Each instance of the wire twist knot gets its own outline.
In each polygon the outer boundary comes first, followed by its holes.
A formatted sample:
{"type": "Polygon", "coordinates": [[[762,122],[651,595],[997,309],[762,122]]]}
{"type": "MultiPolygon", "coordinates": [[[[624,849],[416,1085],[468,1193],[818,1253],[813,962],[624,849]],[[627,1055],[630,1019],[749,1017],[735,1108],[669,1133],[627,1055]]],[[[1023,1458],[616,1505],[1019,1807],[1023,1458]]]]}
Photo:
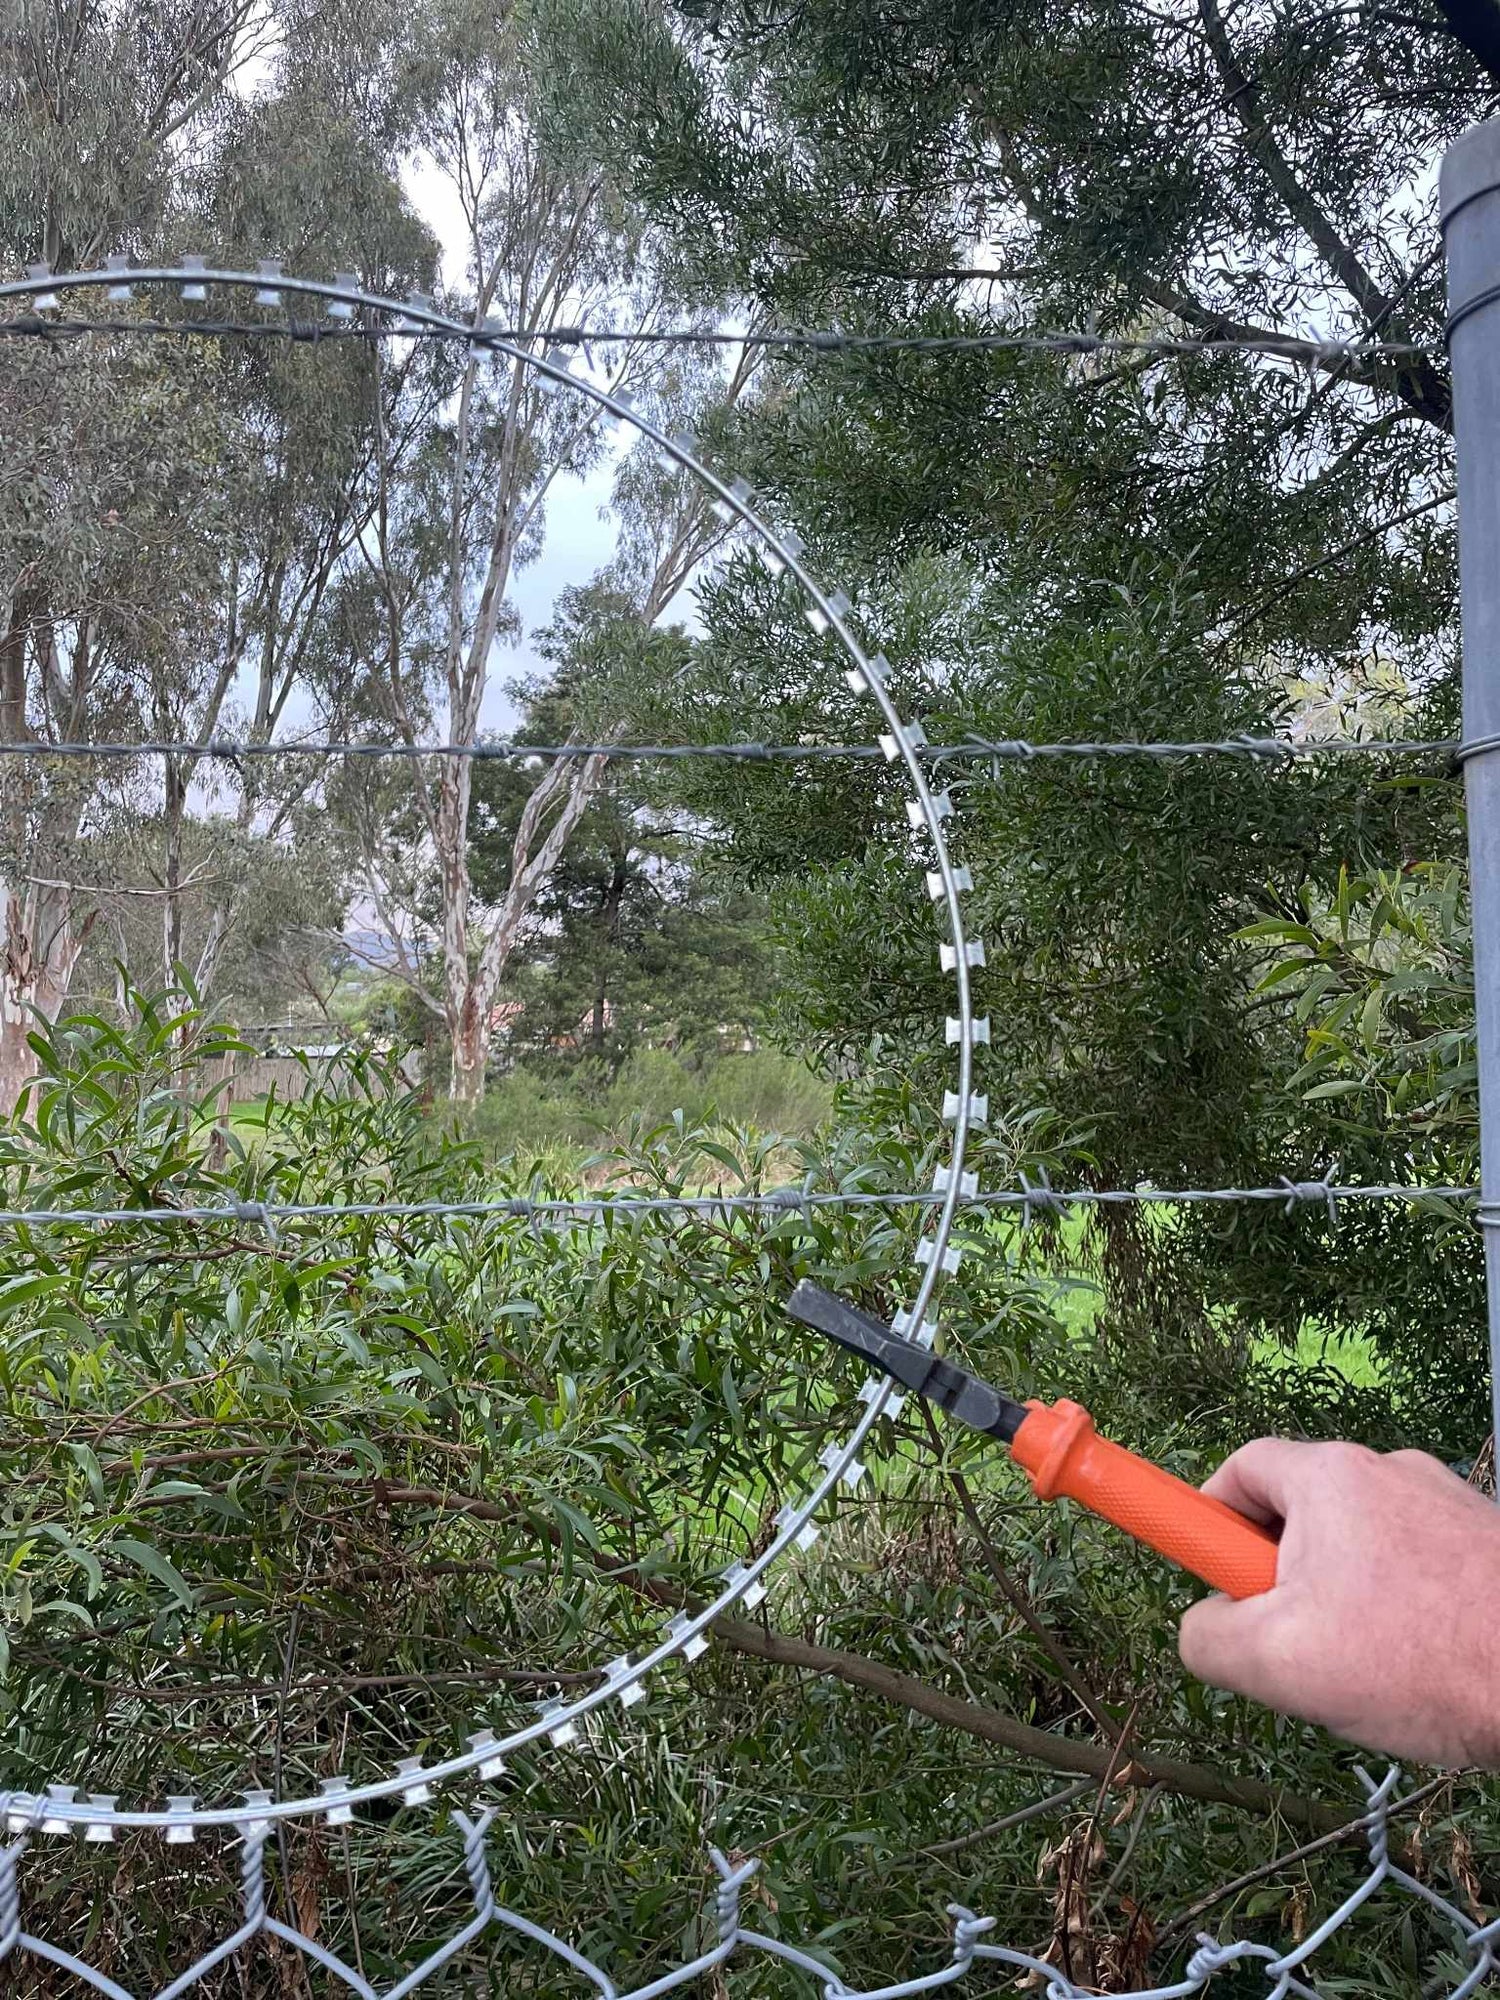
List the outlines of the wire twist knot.
{"type": "Polygon", "coordinates": [[[1369,1808],[1365,1817],[1372,1868],[1383,1876],[1389,1869],[1389,1802],[1401,1775],[1399,1768],[1392,1766],[1378,1784],[1362,1766],[1356,1766],[1356,1773],[1369,1798],[1369,1808]]]}
{"type": "Polygon", "coordinates": [[[1051,1188],[1049,1175],[1044,1167],[1036,1183],[1031,1182],[1023,1171],[1019,1176],[1022,1191],[1021,1218],[1023,1231],[1031,1228],[1039,1215],[1061,1216],[1066,1213],[1067,1201],[1051,1188]]]}
{"type": "Polygon", "coordinates": [[[1327,1177],[1319,1180],[1294,1181],[1285,1176],[1278,1176],[1278,1184],[1288,1192],[1284,1212],[1290,1217],[1299,1204],[1320,1203],[1325,1206],[1330,1224],[1336,1226],[1338,1222],[1337,1192],[1327,1177]]]}
{"type": "Polygon", "coordinates": [[[1297,745],[1273,738],[1257,737],[1244,732],[1226,740],[1240,753],[1253,759],[1269,763],[1293,762],[1297,754],[1297,745]]]}
{"type": "Polygon", "coordinates": [[[241,1887],[246,1923],[258,1928],[264,1923],[266,1912],[265,1852],[271,1829],[268,1824],[261,1822],[246,1828],[240,1870],[241,1887]]]}
{"type": "Polygon", "coordinates": [[[1184,1983],[1191,1982],[1201,1985],[1205,1984],[1220,1971],[1244,1958],[1250,1949],[1242,1941],[1222,1944],[1207,1933],[1199,1933],[1198,1949],[1190,1956],[1184,1969],[1184,1983]]]}
{"type": "Polygon", "coordinates": [[[721,1877],[715,1896],[715,1913],[721,1948],[731,1947],[738,1937],[740,1926],[740,1893],[744,1884],[754,1876],[760,1865],[758,1859],[751,1858],[736,1866],[731,1864],[723,1853],[716,1848],[710,1850],[712,1860],[721,1877]]]}
{"type": "Polygon", "coordinates": [[[489,1911],[494,1903],[485,1845],[486,1836],[495,1816],[493,1808],[486,1808],[474,1819],[456,1809],[452,1817],[463,1833],[463,1861],[476,1909],[481,1914],[489,1911]]]}
{"type": "Polygon", "coordinates": [[[995,1917],[980,1917],[963,1905],[951,1904],[946,1907],[949,1915],[954,1919],[953,1948],[953,1963],[957,1966],[966,1966],[973,1959],[977,1942],[996,1927],[995,1917]]]}

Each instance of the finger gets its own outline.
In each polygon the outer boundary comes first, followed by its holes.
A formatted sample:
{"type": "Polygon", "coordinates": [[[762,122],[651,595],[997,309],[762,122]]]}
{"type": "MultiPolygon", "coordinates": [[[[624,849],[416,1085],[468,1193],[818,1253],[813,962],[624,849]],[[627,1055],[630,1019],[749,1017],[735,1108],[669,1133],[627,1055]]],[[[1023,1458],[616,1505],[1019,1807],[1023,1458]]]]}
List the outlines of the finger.
{"type": "Polygon", "coordinates": [[[1184,1665],[1197,1679],[1262,1700],[1270,1699],[1274,1651],[1269,1642],[1273,1621],[1280,1615],[1272,1603],[1274,1592],[1255,1598],[1238,1601],[1217,1594],[1194,1604],[1183,1617],[1179,1632],[1179,1652],[1184,1665]]]}
{"type": "Polygon", "coordinates": [[[1309,1471],[1307,1455],[1317,1447],[1275,1437],[1252,1441],[1232,1454],[1205,1483],[1202,1491],[1262,1524],[1286,1519],[1294,1493],[1300,1489],[1309,1471]]]}

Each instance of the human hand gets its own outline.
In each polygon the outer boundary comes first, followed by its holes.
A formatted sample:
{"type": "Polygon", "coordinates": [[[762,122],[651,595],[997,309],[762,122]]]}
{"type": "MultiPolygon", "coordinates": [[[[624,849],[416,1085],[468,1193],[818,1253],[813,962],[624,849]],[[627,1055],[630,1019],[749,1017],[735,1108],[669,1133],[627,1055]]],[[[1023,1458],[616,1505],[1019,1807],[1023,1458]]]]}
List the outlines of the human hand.
{"type": "Polygon", "coordinates": [[[1358,1445],[1261,1439],[1232,1454],[1202,1489],[1259,1523],[1281,1525],[1276,1586],[1242,1602],[1215,1595],[1192,1606],[1181,1623],[1179,1643],[1183,1663],[1199,1678],[1303,1718],[1375,1751],[1424,1763],[1500,1767],[1500,1509],[1423,1452],[1376,1453],[1358,1445]]]}

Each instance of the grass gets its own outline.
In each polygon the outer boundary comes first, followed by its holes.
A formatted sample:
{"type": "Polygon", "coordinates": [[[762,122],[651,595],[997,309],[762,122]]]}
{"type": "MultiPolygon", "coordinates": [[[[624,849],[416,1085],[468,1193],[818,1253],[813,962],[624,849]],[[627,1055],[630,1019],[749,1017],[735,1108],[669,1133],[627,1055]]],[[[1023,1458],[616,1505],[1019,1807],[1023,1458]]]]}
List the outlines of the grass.
{"type": "MultiPolygon", "coordinates": [[[[1255,1360],[1281,1370],[1332,1370],[1356,1387],[1378,1387],[1383,1378],[1380,1359],[1363,1335],[1337,1336],[1315,1318],[1302,1322],[1295,1347],[1290,1349],[1271,1339],[1257,1339],[1252,1349],[1255,1360]]],[[[1077,1275],[1058,1275],[1047,1282],[1047,1306],[1071,1337],[1084,1341],[1093,1339],[1105,1302],[1101,1287],[1091,1279],[1077,1275]]],[[[1068,1257],[1080,1246],[1085,1224],[1080,1216],[1072,1216],[1062,1225],[1061,1255],[1068,1257]]]]}
{"type": "Polygon", "coordinates": [[[1266,1342],[1257,1344],[1257,1357],[1273,1367],[1289,1370],[1299,1369],[1309,1371],[1321,1367],[1335,1371],[1354,1387],[1378,1387],[1384,1378],[1380,1359],[1363,1336],[1335,1337],[1316,1321],[1310,1319],[1302,1323],[1295,1349],[1285,1349],[1274,1343],[1266,1342]]]}
{"type": "Polygon", "coordinates": [[[507,1158],[528,1162],[571,1147],[582,1155],[622,1138],[632,1123],[663,1124],[679,1112],[688,1125],[720,1123],[798,1139],[809,1137],[828,1120],[832,1106],[832,1088],[803,1064],[773,1049],[696,1059],[661,1049],[640,1049],[612,1079],[591,1065],[519,1067],[493,1080],[467,1126],[492,1160],[507,1158]]]}
{"type": "MultiPolygon", "coordinates": [[[[1363,1335],[1336,1336],[1314,1318],[1302,1322],[1294,1349],[1267,1338],[1255,1341],[1252,1349],[1255,1359],[1277,1369],[1309,1371],[1331,1368],[1353,1386],[1375,1387],[1382,1381],[1381,1361],[1363,1335]]],[[[1104,1304],[1101,1289],[1090,1280],[1073,1277],[1055,1280],[1048,1303],[1055,1316],[1074,1338],[1091,1339],[1104,1304]]]]}

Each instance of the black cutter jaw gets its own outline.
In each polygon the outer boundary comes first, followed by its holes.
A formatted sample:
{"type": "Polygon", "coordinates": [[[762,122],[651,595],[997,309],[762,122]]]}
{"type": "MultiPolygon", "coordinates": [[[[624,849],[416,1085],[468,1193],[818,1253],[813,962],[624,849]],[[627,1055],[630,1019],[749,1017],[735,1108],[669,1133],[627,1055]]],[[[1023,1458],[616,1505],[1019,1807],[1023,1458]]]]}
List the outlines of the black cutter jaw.
{"type": "Polygon", "coordinates": [[[801,1281],[787,1302],[789,1314],[880,1368],[904,1386],[971,1427],[1010,1443],[1028,1413],[1025,1406],[997,1391],[959,1367],[895,1333],[888,1325],[808,1280],[801,1281]]]}

